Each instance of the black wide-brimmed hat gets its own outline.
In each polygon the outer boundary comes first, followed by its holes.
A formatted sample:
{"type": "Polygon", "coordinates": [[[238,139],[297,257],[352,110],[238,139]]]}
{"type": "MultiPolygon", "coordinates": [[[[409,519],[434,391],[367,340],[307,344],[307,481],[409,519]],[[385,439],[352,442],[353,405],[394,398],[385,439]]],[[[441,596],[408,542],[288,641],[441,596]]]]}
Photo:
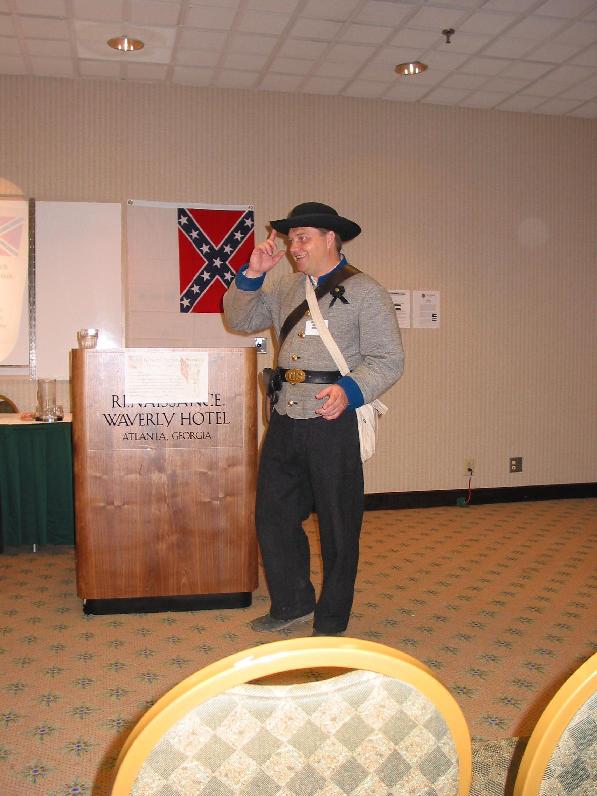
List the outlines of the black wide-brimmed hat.
{"type": "Polygon", "coordinates": [[[291,211],[286,219],[274,220],[270,222],[273,229],[286,236],[291,228],[304,227],[312,227],[334,231],[338,234],[343,242],[351,240],[360,234],[361,230],[360,226],[354,222],[339,215],[335,209],[327,205],[316,202],[307,202],[298,205],[291,211]]]}

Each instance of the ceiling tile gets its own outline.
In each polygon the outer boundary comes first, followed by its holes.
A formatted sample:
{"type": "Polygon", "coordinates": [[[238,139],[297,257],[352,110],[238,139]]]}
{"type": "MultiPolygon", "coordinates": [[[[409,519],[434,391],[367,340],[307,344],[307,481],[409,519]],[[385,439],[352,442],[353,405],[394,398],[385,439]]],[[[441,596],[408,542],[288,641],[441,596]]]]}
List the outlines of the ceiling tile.
{"type": "Polygon", "coordinates": [[[525,39],[521,39],[505,36],[499,38],[485,49],[484,54],[493,57],[520,58],[524,56],[536,47],[536,41],[525,39]]]}
{"type": "Polygon", "coordinates": [[[302,80],[302,77],[294,75],[284,74],[274,74],[270,72],[264,77],[259,86],[260,89],[266,90],[288,92],[295,92],[299,87],[302,80]]]}
{"type": "Polygon", "coordinates": [[[574,18],[587,10],[594,4],[594,0],[548,0],[533,11],[535,14],[566,18],[574,18]]]}
{"type": "Polygon", "coordinates": [[[168,66],[164,64],[144,63],[126,63],[126,71],[127,77],[134,80],[155,81],[162,81],[166,78],[168,66]]]}
{"type": "Polygon", "coordinates": [[[468,95],[469,91],[445,87],[443,86],[434,89],[427,94],[422,101],[426,103],[456,105],[468,95]]]}
{"type": "Polygon", "coordinates": [[[571,58],[581,51],[576,45],[565,44],[552,41],[543,44],[530,52],[527,56],[529,60],[543,61],[553,63],[561,63],[571,58]]]}
{"type": "Polygon", "coordinates": [[[504,12],[522,13],[528,11],[536,2],[536,0],[487,0],[483,8],[488,10],[504,12]]]}
{"type": "Polygon", "coordinates": [[[67,77],[73,77],[75,73],[71,59],[65,58],[31,58],[34,74],[38,76],[67,77]]]}
{"type": "Polygon", "coordinates": [[[9,55],[21,55],[21,50],[20,45],[18,40],[14,38],[4,37],[0,37],[0,54],[9,55]]]}
{"type": "Polygon", "coordinates": [[[591,68],[577,65],[563,65],[553,70],[549,75],[549,79],[558,82],[568,85],[581,82],[595,73],[591,68]]]}
{"type": "Polygon", "coordinates": [[[158,0],[132,0],[131,9],[131,19],[135,24],[150,25],[158,25],[175,26],[178,22],[180,7],[180,3],[162,2],[158,0]]]}
{"type": "Polygon", "coordinates": [[[386,40],[392,32],[391,28],[366,25],[352,24],[342,31],[342,40],[355,43],[372,44],[378,44],[386,40]]]}
{"type": "Polygon", "coordinates": [[[517,38],[524,38],[537,40],[541,40],[553,36],[567,24],[564,21],[552,18],[534,16],[530,16],[520,22],[508,30],[508,35],[517,38]]]}
{"type": "Polygon", "coordinates": [[[506,94],[484,92],[482,91],[473,92],[473,93],[461,101],[459,105],[467,107],[490,108],[497,106],[507,98],[506,94]]]}
{"type": "Polygon", "coordinates": [[[595,75],[588,80],[567,88],[562,92],[561,96],[569,98],[573,98],[586,101],[589,100],[597,99],[597,75],[595,75]]]}
{"type": "Polygon", "coordinates": [[[438,49],[424,53],[422,60],[431,68],[437,68],[449,71],[458,68],[469,59],[469,55],[446,50],[445,48],[440,50],[438,49]]]}
{"type": "Polygon", "coordinates": [[[398,78],[394,70],[395,64],[382,63],[378,62],[371,62],[364,67],[359,75],[359,78],[375,82],[383,82],[387,80],[394,80],[398,78]]]}
{"type": "Polygon", "coordinates": [[[390,44],[395,46],[416,47],[423,49],[433,46],[437,41],[441,40],[441,33],[437,31],[418,30],[413,28],[403,28],[391,39],[390,44]]]}
{"type": "Polygon", "coordinates": [[[511,61],[480,56],[470,58],[463,66],[461,71],[474,74],[494,75],[498,74],[510,65],[511,61]]]}
{"type": "Polygon", "coordinates": [[[308,58],[317,58],[327,49],[327,44],[323,42],[294,39],[287,39],[282,45],[278,51],[278,55],[287,57],[308,58]]]}
{"type": "Polygon", "coordinates": [[[499,105],[499,110],[527,112],[531,111],[544,101],[541,98],[523,95],[517,95],[506,100],[499,105]]]}
{"type": "Polygon", "coordinates": [[[331,95],[336,94],[341,91],[346,81],[342,79],[327,77],[312,77],[307,79],[303,87],[304,90],[308,93],[331,95]]]}
{"type": "Polygon", "coordinates": [[[353,77],[360,67],[356,65],[351,66],[346,63],[341,63],[327,60],[319,64],[318,64],[313,73],[315,75],[319,76],[344,78],[345,82],[353,78],[353,77]]]}
{"type": "Polygon", "coordinates": [[[451,73],[444,81],[442,85],[452,88],[473,90],[478,88],[482,85],[487,82],[488,78],[486,75],[476,75],[460,73],[451,73]]]}
{"type": "Polygon", "coordinates": [[[119,21],[123,19],[123,0],[72,0],[73,4],[74,18],[99,21],[119,21]]]}
{"type": "Polygon", "coordinates": [[[215,82],[218,87],[227,88],[254,88],[260,78],[259,73],[240,70],[223,70],[217,77],[215,82]]]}
{"type": "Polygon", "coordinates": [[[278,35],[283,31],[291,18],[289,14],[283,14],[249,10],[244,13],[238,23],[238,29],[242,31],[254,33],[278,35]]]}
{"type": "Polygon", "coordinates": [[[549,75],[532,83],[525,89],[525,94],[530,96],[551,97],[559,94],[565,87],[563,84],[551,80],[549,75]]]}
{"type": "Polygon", "coordinates": [[[302,13],[305,17],[320,19],[340,21],[344,21],[348,20],[360,1],[358,0],[328,0],[324,3],[319,0],[308,0],[308,1],[302,13]]]}
{"type": "Polygon", "coordinates": [[[277,13],[286,13],[291,14],[296,8],[300,0],[247,0],[247,6],[249,9],[253,9],[261,11],[269,11],[277,13]]]}
{"type": "Polygon", "coordinates": [[[290,32],[290,37],[297,37],[309,39],[330,41],[333,40],[340,30],[341,25],[337,22],[322,20],[315,20],[304,18],[300,18],[295,24],[290,32]]]}
{"type": "Polygon", "coordinates": [[[246,69],[257,72],[263,68],[268,58],[268,55],[252,53],[237,53],[231,52],[226,55],[223,63],[225,68],[232,69],[246,69]]]}
{"type": "Polygon", "coordinates": [[[233,9],[237,9],[241,1],[242,0],[191,0],[193,6],[203,6],[201,7],[210,6],[225,7],[233,9]]]}
{"type": "Polygon", "coordinates": [[[360,79],[352,82],[342,93],[346,96],[369,98],[375,98],[380,97],[387,88],[389,84],[380,82],[361,80],[360,79]]]}
{"type": "Polygon", "coordinates": [[[572,57],[571,60],[574,64],[586,65],[589,66],[597,67],[597,45],[593,45],[582,52],[572,57]]]}
{"type": "Polygon", "coordinates": [[[231,51],[260,54],[269,54],[274,50],[279,40],[275,37],[256,34],[237,33],[231,37],[228,43],[228,47],[231,51]]]}
{"type": "Polygon", "coordinates": [[[417,85],[398,84],[389,90],[383,95],[384,99],[399,101],[406,101],[410,102],[419,100],[429,92],[430,87],[417,85]]]}
{"type": "Polygon", "coordinates": [[[116,62],[79,60],[79,70],[81,75],[89,77],[118,78],[120,75],[120,64],[116,62]]]}
{"type": "Polygon", "coordinates": [[[43,0],[42,4],[37,0],[15,0],[15,9],[19,14],[41,15],[49,17],[59,17],[63,18],[67,16],[66,8],[64,0],[43,0]]]}
{"type": "Polygon", "coordinates": [[[334,44],[327,53],[327,59],[342,62],[348,62],[358,64],[362,64],[372,56],[375,52],[375,48],[370,46],[347,44],[334,44]]]}
{"type": "Polygon", "coordinates": [[[316,62],[312,60],[295,59],[289,58],[278,57],[271,63],[271,71],[277,73],[292,75],[298,75],[303,76],[311,72],[316,62]]]}
{"type": "Polygon", "coordinates": [[[567,113],[578,106],[579,102],[576,100],[571,99],[557,98],[548,101],[538,106],[534,110],[534,112],[551,114],[562,115],[567,113]]]}
{"type": "Polygon", "coordinates": [[[203,31],[191,28],[186,28],[180,33],[179,46],[191,49],[203,49],[220,50],[224,45],[227,38],[227,34],[222,32],[208,31],[203,31]]]}
{"type": "Polygon", "coordinates": [[[581,23],[574,23],[557,35],[554,40],[557,42],[575,44],[583,47],[597,42],[597,23],[585,22],[581,23]]]}
{"type": "Polygon", "coordinates": [[[536,63],[528,61],[514,61],[510,66],[505,68],[500,74],[504,77],[510,77],[531,80],[537,79],[553,68],[551,64],[536,63]]]}
{"type": "Polygon", "coordinates": [[[490,92],[498,92],[510,94],[513,94],[525,89],[529,82],[528,80],[518,80],[511,78],[505,78],[501,76],[497,76],[489,79],[483,87],[484,90],[490,92]]]}
{"type": "Polygon", "coordinates": [[[70,34],[67,22],[63,19],[53,19],[40,17],[22,16],[19,19],[23,34],[28,37],[44,39],[68,39],[70,34]]]}
{"type": "Polygon", "coordinates": [[[376,63],[395,64],[417,60],[421,55],[421,50],[397,47],[382,47],[376,54],[373,60],[376,63]]]}
{"type": "Polygon", "coordinates": [[[212,51],[201,49],[188,49],[178,48],[175,54],[176,64],[184,66],[194,66],[213,67],[217,64],[221,54],[217,51],[212,51]]]}
{"type": "Polygon", "coordinates": [[[444,44],[445,47],[456,52],[472,54],[476,52],[489,43],[493,38],[489,36],[480,34],[469,34],[458,31],[451,39],[450,44],[444,44]]]}
{"type": "Polygon", "coordinates": [[[590,102],[573,110],[570,115],[581,118],[597,118],[597,102],[590,102]]]}
{"type": "Polygon", "coordinates": [[[0,73],[5,74],[24,74],[27,70],[24,60],[20,57],[7,54],[5,55],[0,55],[0,73]]]}
{"type": "Polygon", "coordinates": [[[384,2],[380,0],[368,0],[364,8],[360,10],[355,21],[367,23],[390,26],[396,26],[401,23],[404,18],[413,12],[412,6],[396,2],[384,2]]]}
{"type": "Polygon", "coordinates": [[[234,20],[237,9],[233,8],[193,5],[188,7],[185,20],[186,25],[193,27],[221,30],[227,30],[234,20]]]}
{"type": "Polygon", "coordinates": [[[441,32],[443,28],[453,27],[456,29],[462,29],[460,22],[466,15],[465,11],[437,8],[423,8],[417,12],[414,16],[408,20],[408,27],[418,28],[437,31],[441,32]]]}
{"type": "Polygon", "coordinates": [[[40,57],[66,57],[70,56],[70,48],[69,43],[61,40],[26,39],[25,44],[26,50],[31,56],[40,57]]]}
{"type": "Polygon", "coordinates": [[[473,14],[464,21],[458,29],[460,31],[480,34],[495,35],[499,33],[516,21],[517,17],[512,14],[501,14],[491,13],[483,10],[473,14]]]}
{"type": "Polygon", "coordinates": [[[12,17],[0,15],[0,35],[9,36],[15,36],[15,30],[13,21],[12,17]]]}
{"type": "Polygon", "coordinates": [[[195,69],[188,67],[178,66],[174,68],[173,79],[175,83],[185,84],[189,85],[206,86],[210,85],[214,73],[212,69],[200,68],[195,69]]]}

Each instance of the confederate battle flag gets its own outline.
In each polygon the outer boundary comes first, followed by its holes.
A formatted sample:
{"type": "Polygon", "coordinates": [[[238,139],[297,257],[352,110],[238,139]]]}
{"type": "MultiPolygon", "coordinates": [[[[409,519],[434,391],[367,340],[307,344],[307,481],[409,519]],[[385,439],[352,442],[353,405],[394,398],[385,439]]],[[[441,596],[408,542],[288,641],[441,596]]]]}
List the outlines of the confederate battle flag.
{"type": "Polygon", "coordinates": [[[223,313],[222,299],[240,267],[247,262],[254,247],[254,209],[245,206],[230,208],[177,208],[180,287],[180,313],[223,313]]]}

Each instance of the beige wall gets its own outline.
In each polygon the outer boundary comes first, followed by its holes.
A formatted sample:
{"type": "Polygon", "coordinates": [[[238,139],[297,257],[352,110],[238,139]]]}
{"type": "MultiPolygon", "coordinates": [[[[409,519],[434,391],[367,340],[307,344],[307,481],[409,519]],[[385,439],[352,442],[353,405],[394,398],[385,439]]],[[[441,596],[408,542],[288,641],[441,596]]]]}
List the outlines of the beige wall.
{"type": "Polygon", "coordinates": [[[595,292],[597,248],[597,123],[589,120],[354,99],[124,83],[0,77],[0,193],[50,200],[124,201],[128,198],[256,204],[256,231],[264,233],[268,218],[283,216],[292,205],[310,199],[325,201],[361,223],[365,233],[346,248],[350,259],[390,288],[441,290],[441,330],[403,330],[407,362],[404,378],[384,398],[392,411],[383,419],[379,454],[366,467],[368,492],[464,488],[464,458],[476,459],[474,486],[489,487],[597,481],[596,443],[595,292]],[[508,456],[524,456],[524,473],[508,474],[508,456]]]}

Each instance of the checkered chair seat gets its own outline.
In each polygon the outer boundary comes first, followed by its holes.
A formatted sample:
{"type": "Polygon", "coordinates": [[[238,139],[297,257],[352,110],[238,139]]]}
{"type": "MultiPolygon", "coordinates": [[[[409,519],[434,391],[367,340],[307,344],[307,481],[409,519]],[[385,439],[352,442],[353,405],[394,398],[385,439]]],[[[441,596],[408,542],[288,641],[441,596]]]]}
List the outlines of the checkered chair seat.
{"type": "Polygon", "coordinates": [[[514,796],[594,796],[597,792],[597,654],[594,654],[573,673],[560,688],[545,709],[531,735],[521,761],[514,788],[514,796]]]}
{"type": "Polygon", "coordinates": [[[540,789],[540,796],[595,796],[597,792],[597,694],[594,694],[576,713],[566,728],[549,761],[544,773],[540,789]]]}
{"type": "Polygon", "coordinates": [[[434,705],[412,686],[373,672],[353,671],[321,682],[285,686],[241,685],[194,709],[166,733],[147,759],[134,786],[132,796],[172,796],[191,793],[206,796],[303,796],[319,794],[327,796],[409,794],[445,795],[457,793],[458,768],[455,745],[434,705]]]}
{"type": "Polygon", "coordinates": [[[127,741],[118,761],[113,796],[312,796],[457,796],[466,796],[470,782],[470,738],[464,717],[452,696],[424,666],[408,655],[376,643],[344,638],[328,639],[291,639],[263,645],[208,666],[171,690],[143,717],[127,741]],[[314,667],[348,671],[326,679],[282,685],[266,681],[272,675],[314,667]]]}

